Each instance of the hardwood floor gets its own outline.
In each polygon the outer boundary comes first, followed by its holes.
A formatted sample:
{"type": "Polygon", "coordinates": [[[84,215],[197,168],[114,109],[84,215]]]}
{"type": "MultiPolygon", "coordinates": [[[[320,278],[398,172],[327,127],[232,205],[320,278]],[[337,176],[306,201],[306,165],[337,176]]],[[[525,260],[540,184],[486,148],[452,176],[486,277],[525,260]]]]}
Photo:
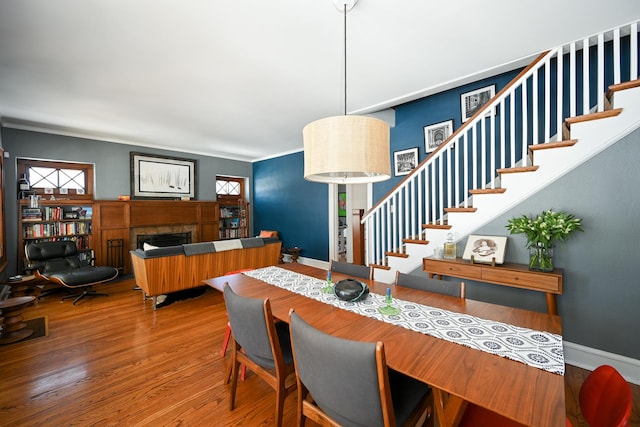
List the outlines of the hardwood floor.
{"type": "MultiPolygon", "coordinates": [[[[154,312],[149,301],[143,303],[140,291],[133,290],[134,280],[126,279],[96,288],[109,292],[110,296],[85,299],[73,306],[70,299],[61,304],[59,297],[65,293],[46,296],[23,313],[26,319],[48,316],[49,336],[0,347],[0,425],[7,426],[258,426],[273,426],[275,400],[273,391],[254,375],[248,373],[247,380],[239,385],[235,411],[229,411],[228,388],[222,383],[228,360],[221,357],[220,350],[227,320],[221,295],[209,288],[202,296],[163,307],[154,312]]],[[[566,377],[567,413],[574,426],[587,426],[578,414],[577,395],[580,385],[588,372],[568,365],[566,377]]],[[[285,400],[284,426],[296,425],[296,398],[295,394],[285,400]]],[[[640,425],[639,409],[640,387],[634,386],[634,409],[632,425],[640,425]]]]}

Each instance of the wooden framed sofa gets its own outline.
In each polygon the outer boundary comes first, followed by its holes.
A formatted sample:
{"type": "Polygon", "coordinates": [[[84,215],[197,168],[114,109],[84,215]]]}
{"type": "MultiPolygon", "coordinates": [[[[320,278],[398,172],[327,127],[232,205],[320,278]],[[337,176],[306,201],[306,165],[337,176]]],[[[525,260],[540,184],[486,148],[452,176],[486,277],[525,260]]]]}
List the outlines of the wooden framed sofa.
{"type": "Polygon", "coordinates": [[[143,290],[145,300],[150,296],[153,300],[153,307],[156,308],[156,298],[161,295],[202,286],[202,280],[224,275],[226,272],[249,268],[259,268],[277,264],[280,256],[282,242],[276,238],[267,238],[256,237],[252,238],[196,243],[148,249],[138,249],[131,251],[132,265],[137,285],[143,290]]]}

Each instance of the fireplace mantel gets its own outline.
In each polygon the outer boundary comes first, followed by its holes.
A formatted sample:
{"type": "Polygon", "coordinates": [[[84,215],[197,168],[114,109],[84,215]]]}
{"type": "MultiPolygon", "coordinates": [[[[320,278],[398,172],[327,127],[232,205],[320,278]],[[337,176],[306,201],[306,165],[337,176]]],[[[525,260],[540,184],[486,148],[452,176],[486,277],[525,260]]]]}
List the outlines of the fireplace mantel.
{"type": "Polygon", "coordinates": [[[187,230],[192,231],[192,242],[197,242],[218,240],[219,226],[219,210],[217,201],[146,200],[121,201],[117,200],[98,200],[94,202],[93,223],[93,235],[95,236],[96,262],[102,265],[111,265],[117,268],[122,267],[126,275],[131,272],[131,265],[129,251],[136,248],[135,234],[142,228],[148,233],[152,231],[165,232],[169,230],[187,230]],[[116,261],[109,254],[110,246],[115,241],[122,244],[124,253],[122,266],[113,265],[116,261]]]}

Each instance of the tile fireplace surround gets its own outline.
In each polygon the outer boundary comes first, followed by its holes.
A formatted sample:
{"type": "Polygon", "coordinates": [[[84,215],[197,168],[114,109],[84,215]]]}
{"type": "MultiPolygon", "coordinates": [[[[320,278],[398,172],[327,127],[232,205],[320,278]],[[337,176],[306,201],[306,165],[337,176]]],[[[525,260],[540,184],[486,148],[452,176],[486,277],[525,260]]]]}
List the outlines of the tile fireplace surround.
{"type": "Polygon", "coordinates": [[[130,232],[130,250],[140,249],[143,241],[156,246],[170,246],[198,241],[196,225],[168,225],[164,226],[158,226],[140,227],[132,228],[130,232]]]}

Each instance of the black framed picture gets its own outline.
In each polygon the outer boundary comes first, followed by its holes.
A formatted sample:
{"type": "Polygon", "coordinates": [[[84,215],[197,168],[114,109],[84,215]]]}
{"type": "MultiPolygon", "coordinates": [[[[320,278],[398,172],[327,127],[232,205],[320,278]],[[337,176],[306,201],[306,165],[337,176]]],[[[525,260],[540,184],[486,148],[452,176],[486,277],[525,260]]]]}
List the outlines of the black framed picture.
{"type": "Polygon", "coordinates": [[[418,147],[394,152],[394,168],[396,176],[409,174],[418,164],[418,147]]]}
{"type": "Polygon", "coordinates": [[[447,139],[453,132],[453,120],[448,120],[441,122],[426,126],[424,128],[425,153],[429,153],[433,151],[447,139]]]}
{"type": "MultiPolygon", "coordinates": [[[[495,96],[495,85],[491,85],[486,87],[465,93],[461,95],[461,110],[462,122],[466,122],[470,118],[486,104],[489,100],[495,96]]],[[[492,110],[491,114],[493,114],[492,110]]]]}
{"type": "Polygon", "coordinates": [[[131,168],[131,198],[176,199],[193,199],[197,198],[196,185],[196,175],[197,160],[190,159],[130,152],[131,168]]]}

